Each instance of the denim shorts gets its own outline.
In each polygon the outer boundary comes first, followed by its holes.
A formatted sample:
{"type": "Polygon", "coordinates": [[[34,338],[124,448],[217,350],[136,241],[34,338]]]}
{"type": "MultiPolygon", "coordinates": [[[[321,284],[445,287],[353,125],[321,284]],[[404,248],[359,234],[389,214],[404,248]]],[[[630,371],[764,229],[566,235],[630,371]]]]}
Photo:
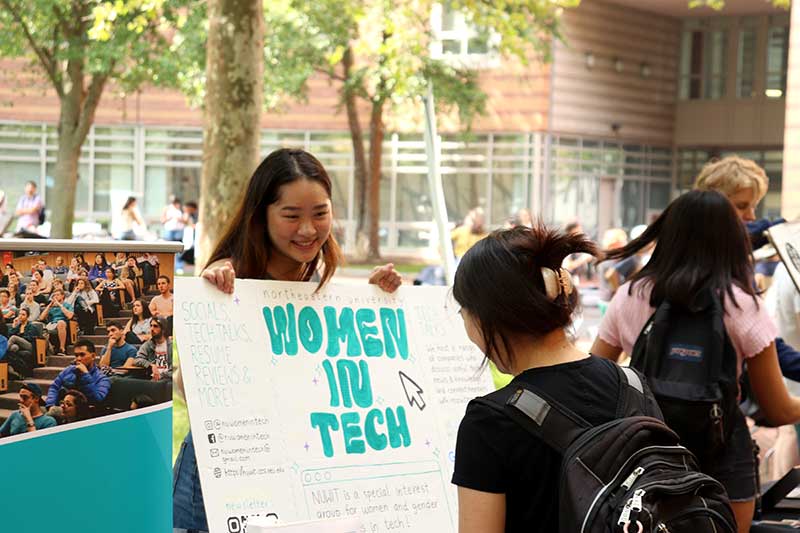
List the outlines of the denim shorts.
{"type": "Polygon", "coordinates": [[[719,481],[726,489],[729,499],[733,502],[743,502],[755,499],[759,492],[758,476],[757,472],[758,466],[752,438],[743,413],[738,412],[733,422],[733,429],[727,445],[723,451],[712,458],[701,462],[701,470],[705,473],[719,481]]]}
{"type": "Polygon", "coordinates": [[[185,438],[173,469],[173,528],[201,532],[208,532],[208,527],[195,452],[191,430],[185,438]]]}

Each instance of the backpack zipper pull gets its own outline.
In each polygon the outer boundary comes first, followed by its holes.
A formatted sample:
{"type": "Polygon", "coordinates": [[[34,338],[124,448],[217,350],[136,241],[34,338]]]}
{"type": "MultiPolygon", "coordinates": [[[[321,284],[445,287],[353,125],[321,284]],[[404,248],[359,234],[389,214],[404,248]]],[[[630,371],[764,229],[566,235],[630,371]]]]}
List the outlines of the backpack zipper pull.
{"type": "Polygon", "coordinates": [[[659,523],[656,528],[657,533],[670,533],[669,529],[667,527],[664,523],[659,523]]]}
{"type": "Polygon", "coordinates": [[[633,496],[630,501],[631,501],[631,509],[637,511],[641,511],[643,507],[642,499],[646,492],[644,489],[639,489],[634,492],[633,496]]]}
{"type": "Polygon", "coordinates": [[[637,467],[625,480],[621,485],[624,490],[627,491],[632,487],[636,480],[645,470],[643,467],[637,467]]]}
{"type": "Polygon", "coordinates": [[[624,525],[630,522],[630,517],[632,509],[631,508],[631,500],[629,499],[625,504],[621,513],[619,519],[617,523],[619,525],[624,525]]]}

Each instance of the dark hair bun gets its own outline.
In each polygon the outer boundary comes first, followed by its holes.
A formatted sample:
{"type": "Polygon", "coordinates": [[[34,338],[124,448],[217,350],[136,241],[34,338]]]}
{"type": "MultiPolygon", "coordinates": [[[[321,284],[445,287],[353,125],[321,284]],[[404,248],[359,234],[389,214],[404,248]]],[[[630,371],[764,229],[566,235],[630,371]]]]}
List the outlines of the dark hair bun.
{"type": "Polygon", "coordinates": [[[537,222],[532,228],[520,227],[494,232],[474,245],[463,257],[456,273],[453,294],[458,303],[479,323],[486,346],[486,356],[491,359],[498,357],[498,344],[510,358],[508,336],[521,334],[538,338],[558,329],[566,328],[570,324],[579,299],[577,290],[559,290],[555,298],[548,296],[542,272],[542,267],[561,274],[561,264],[567,256],[576,253],[586,253],[596,256],[598,252],[594,243],[585,234],[569,234],[537,222]]]}

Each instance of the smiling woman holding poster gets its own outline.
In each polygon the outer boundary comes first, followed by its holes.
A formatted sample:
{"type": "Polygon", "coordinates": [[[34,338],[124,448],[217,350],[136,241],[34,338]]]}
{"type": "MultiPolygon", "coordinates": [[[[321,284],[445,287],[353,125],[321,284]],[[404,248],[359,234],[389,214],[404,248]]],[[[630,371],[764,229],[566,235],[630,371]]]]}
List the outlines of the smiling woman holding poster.
{"type": "MultiPolygon", "coordinates": [[[[297,149],[280,149],[271,153],[258,167],[251,178],[240,206],[228,225],[201,275],[222,291],[232,294],[236,277],[252,279],[287,281],[317,281],[320,288],[332,277],[341,259],[341,251],[331,231],[332,223],[331,180],[320,162],[308,152],[297,149]]],[[[209,531],[191,432],[186,437],[174,467],[173,520],[175,528],[191,531],[209,531]]],[[[390,263],[374,270],[368,282],[393,293],[401,284],[401,278],[390,263]]]]}

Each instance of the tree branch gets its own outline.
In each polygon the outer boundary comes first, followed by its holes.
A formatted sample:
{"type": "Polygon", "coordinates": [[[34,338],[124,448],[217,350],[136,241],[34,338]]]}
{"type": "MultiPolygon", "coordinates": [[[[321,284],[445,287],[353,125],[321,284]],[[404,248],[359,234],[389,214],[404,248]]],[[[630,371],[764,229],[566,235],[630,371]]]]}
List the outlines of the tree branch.
{"type": "Polygon", "coordinates": [[[323,74],[328,77],[334,80],[342,82],[347,82],[346,78],[337,74],[332,70],[327,70],[319,67],[315,67],[314,70],[318,73],[323,74]]]}
{"type": "Polygon", "coordinates": [[[36,42],[30,30],[17,9],[16,10],[9,0],[0,0],[0,4],[10,13],[12,17],[21,27],[29,44],[39,59],[55,90],[60,98],[64,97],[63,86],[60,81],[53,55],[44,48],[39,46],[36,42]]]}
{"type": "Polygon", "coordinates": [[[76,141],[79,145],[82,144],[94,121],[94,116],[102,95],[104,87],[114,67],[113,60],[108,71],[101,73],[95,73],[92,77],[81,111],[79,121],[76,130],[76,141]]]}

